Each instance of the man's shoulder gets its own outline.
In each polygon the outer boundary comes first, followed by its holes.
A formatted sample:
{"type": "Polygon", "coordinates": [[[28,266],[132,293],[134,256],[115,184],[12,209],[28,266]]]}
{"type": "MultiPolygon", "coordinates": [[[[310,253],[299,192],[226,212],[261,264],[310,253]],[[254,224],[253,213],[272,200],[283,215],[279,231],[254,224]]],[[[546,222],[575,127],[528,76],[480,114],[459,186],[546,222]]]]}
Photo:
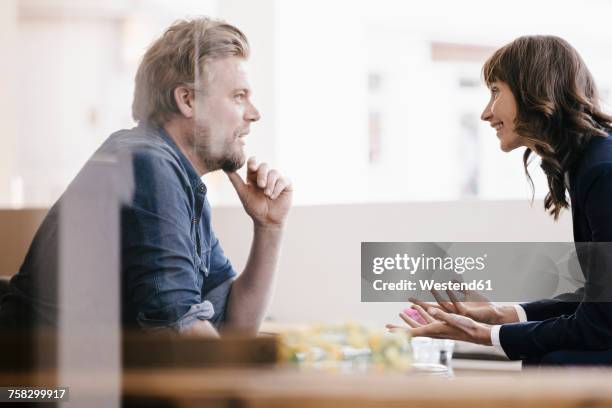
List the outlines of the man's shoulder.
{"type": "Polygon", "coordinates": [[[123,129],[115,132],[109,136],[99,149],[97,153],[108,154],[118,154],[147,155],[170,159],[179,161],[179,157],[169,144],[165,141],[160,132],[152,128],[139,126],[129,129],[123,129]]]}
{"type": "Polygon", "coordinates": [[[181,173],[186,173],[179,155],[170,144],[162,135],[158,129],[140,126],[130,129],[126,129],[120,130],[110,135],[106,141],[102,144],[94,156],[110,156],[122,160],[129,160],[134,167],[139,166],[172,169],[181,173]]]}
{"type": "Polygon", "coordinates": [[[179,182],[185,189],[189,184],[189,177],[179,155],[157,129],[139,126],[134,128],[120,130],[110,135],[106,141],[101,145],[92,158],[93,160],[100,159],[105,160],[109,159],[120,164],[120,168],[124,169],[134,181],[134,187],[146,189],[154,182],[158,188],[160,183],[170,183],[179,182]]]}

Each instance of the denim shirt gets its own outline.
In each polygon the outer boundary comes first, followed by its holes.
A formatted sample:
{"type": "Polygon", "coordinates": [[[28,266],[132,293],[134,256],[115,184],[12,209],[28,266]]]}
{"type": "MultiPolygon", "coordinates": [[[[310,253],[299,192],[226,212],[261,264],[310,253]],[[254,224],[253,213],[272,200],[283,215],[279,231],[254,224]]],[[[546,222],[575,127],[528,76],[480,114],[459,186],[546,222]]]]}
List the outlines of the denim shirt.
{"type": "Polygon", "coordinates": [[[222,322],[232,281],[236,273],[212,230],[210,205],[206,197],[207,188],[191,164],[167,133],[162,129],[141,126],[135,129],[119,132],[109,139],[109,144],[129,145],[132,153],[134,184],[134,192],[130,205],[124,207],[122,214],[122,262],[124,287],[124,321],[129,322],[135,319],[144,328],[172,327],[182,332],[197,320],[210,320],[216,327],[222,322]]]}
{"type": "MultiPolygon", "coordinates": [[[[123,163],[120,167],[122,184],[129,185],[130,192],[121,208],[120,236],[121,278],[122,320],[124,326],[139,326],[145,329],[158,329],[171,328],[180,332],[186,330],[197,320],[209,320],[216,328],[223,322],[231,285],[236,273],[211,228],[211,209],[206,197],[207,189],[194,168],[164,129],[140,125],[135,128],[116,132],[107,139],[88,163],[99,157],[119,157],[123,163]]],[[[22,319],[57,325],[57,298],[56,281],[58,263],[47,261],[57,255],[60,198],[50,211],[37,233],[22,267],[11,281],[11,294],[3,299],[2,313],[14,312],[22,319]]],[[[70,185],[86,182],[87,163],[70,185]]]]}

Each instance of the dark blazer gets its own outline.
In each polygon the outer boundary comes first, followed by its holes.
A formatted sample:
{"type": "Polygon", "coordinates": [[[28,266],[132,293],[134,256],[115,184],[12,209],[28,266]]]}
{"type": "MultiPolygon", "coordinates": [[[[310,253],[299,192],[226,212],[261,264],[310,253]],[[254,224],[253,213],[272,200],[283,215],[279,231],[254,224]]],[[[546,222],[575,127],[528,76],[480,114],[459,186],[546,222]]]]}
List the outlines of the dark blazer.
{"type": "MultiPolygon", "coordinates": [[[[536,361],[547,354],[561,350],[575,350],[590,351],[612,349],[612,302],[594,301],[586,301],[585,296],[593,280],[589,264],[581,259],[580,264],[585,277],[585,288],[575,294],[567,294],[560,299],[544,300],[520,305],[525,309],[529,322],[502,325],[500,331],[500,344],[510,359],[519,359],[536,361]]],[[[586,242],[612,242],[612,137],[605,138],[596,136],[587,145],[582,156],[569,173],[570,195],[573,223],[574,242],[578,243],[586,242]]],[[[612,270],[606,270],[606,281],[612,281],[612,270]]],[[[612,258],[612,251],[606,251],[608,255],[612,258]]]]}

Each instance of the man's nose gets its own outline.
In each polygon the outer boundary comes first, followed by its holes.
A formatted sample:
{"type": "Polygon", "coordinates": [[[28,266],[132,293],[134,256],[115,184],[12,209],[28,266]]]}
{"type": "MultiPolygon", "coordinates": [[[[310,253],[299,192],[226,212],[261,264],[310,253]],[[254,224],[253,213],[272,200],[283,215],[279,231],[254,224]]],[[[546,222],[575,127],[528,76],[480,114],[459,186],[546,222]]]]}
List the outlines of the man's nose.
{"type": "Polygon", "coordinates": [[[250,122],[255,122],[259,120],[261,116],[257,108],[251,103],[250,103],[248,108],[246,112],[246,120],[250,122]]]}

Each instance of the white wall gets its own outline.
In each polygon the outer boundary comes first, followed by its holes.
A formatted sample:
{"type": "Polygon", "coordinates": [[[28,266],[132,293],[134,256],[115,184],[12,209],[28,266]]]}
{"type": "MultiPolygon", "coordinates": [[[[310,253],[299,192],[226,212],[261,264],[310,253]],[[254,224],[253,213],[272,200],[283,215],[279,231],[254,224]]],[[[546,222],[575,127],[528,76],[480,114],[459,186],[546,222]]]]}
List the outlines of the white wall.
{"type": "MultiPolygon", "coordinates": [[[[17,64],[14,56],[17,43],[17,3],[13,0],[0,1],[0,49],[4,56],[0,65],[0,88],[2,95],[0,99],[0,123],[2,123],[2,134],[9,135],[15,135],[17,121],[15,113],[15,104],[12,97],[15,93],[16,87],[16,70],[17,64]]],[[[11,187],[14,182],[16,173],[15,169],[16,163],[16,138],[10,137],[1,137],[2,143],[2,149],[0,149],[0,207],[11,206],[16,203],[11,201],[11,187]]]]}
{"type": "MultiPolygon", "coordinates": [[[[269,317],[277,320],[303,322],[359,320],[383,323],[395,320],[401,303],[360,303],[360,242],[365,241],[395,241],[438,242],[453,241],[570,242],[572,238],[570,213],[565,212],[557,223],[544,213],[541,200],[531,205],[527,201],[465,201],[457,202],[340,205],[297,207],[292,210],[286,234],[275,295],[269,310],[269,317]]],[[[213,224],[224,249],[238,271],[242,270],[246,260],[252,235],[250,218],[240,209],[223,207],[213,209],[213,224]]]]}
{"type": "MultiPolygon", "coordinates": [[[[0,156],[7,155],[6,165],[0,164],[0,206],[8,199],[16,201],[15,197],[22,196],[22,205],[28,207],[47,207],[55,201],[91,154],[111,133],[121,128],[132,127],[131,110],[134,74],[146,47],[166,29],[173,20],[191,15],[214,14],[215,2],[211,0],[184,0],[169,2],[151,0],[147,2],[116,0],[109,1],[93,0],[80,2],[71,0],[22,0],[17,2],[1,2],[0,10],[10,9],[9,4],[13,3],[14,13],[6,13],[6,24],[1,24],[0,33],[12,33],[18,47],[14,50],[7,47],[8,62],[18,68],[15,82],[20,84],[19,88],[8,89],[12,106],[0,109],[3,121],[3,151],[0,156]],[[22,184],[8,193],[3,190],[5,177],[10,182],[18,174],[22,184]],[[14,172],[3,178],[2,173],[14,172]]],[[[2,86],[7,77],[2,76],[2,86]]]]}

